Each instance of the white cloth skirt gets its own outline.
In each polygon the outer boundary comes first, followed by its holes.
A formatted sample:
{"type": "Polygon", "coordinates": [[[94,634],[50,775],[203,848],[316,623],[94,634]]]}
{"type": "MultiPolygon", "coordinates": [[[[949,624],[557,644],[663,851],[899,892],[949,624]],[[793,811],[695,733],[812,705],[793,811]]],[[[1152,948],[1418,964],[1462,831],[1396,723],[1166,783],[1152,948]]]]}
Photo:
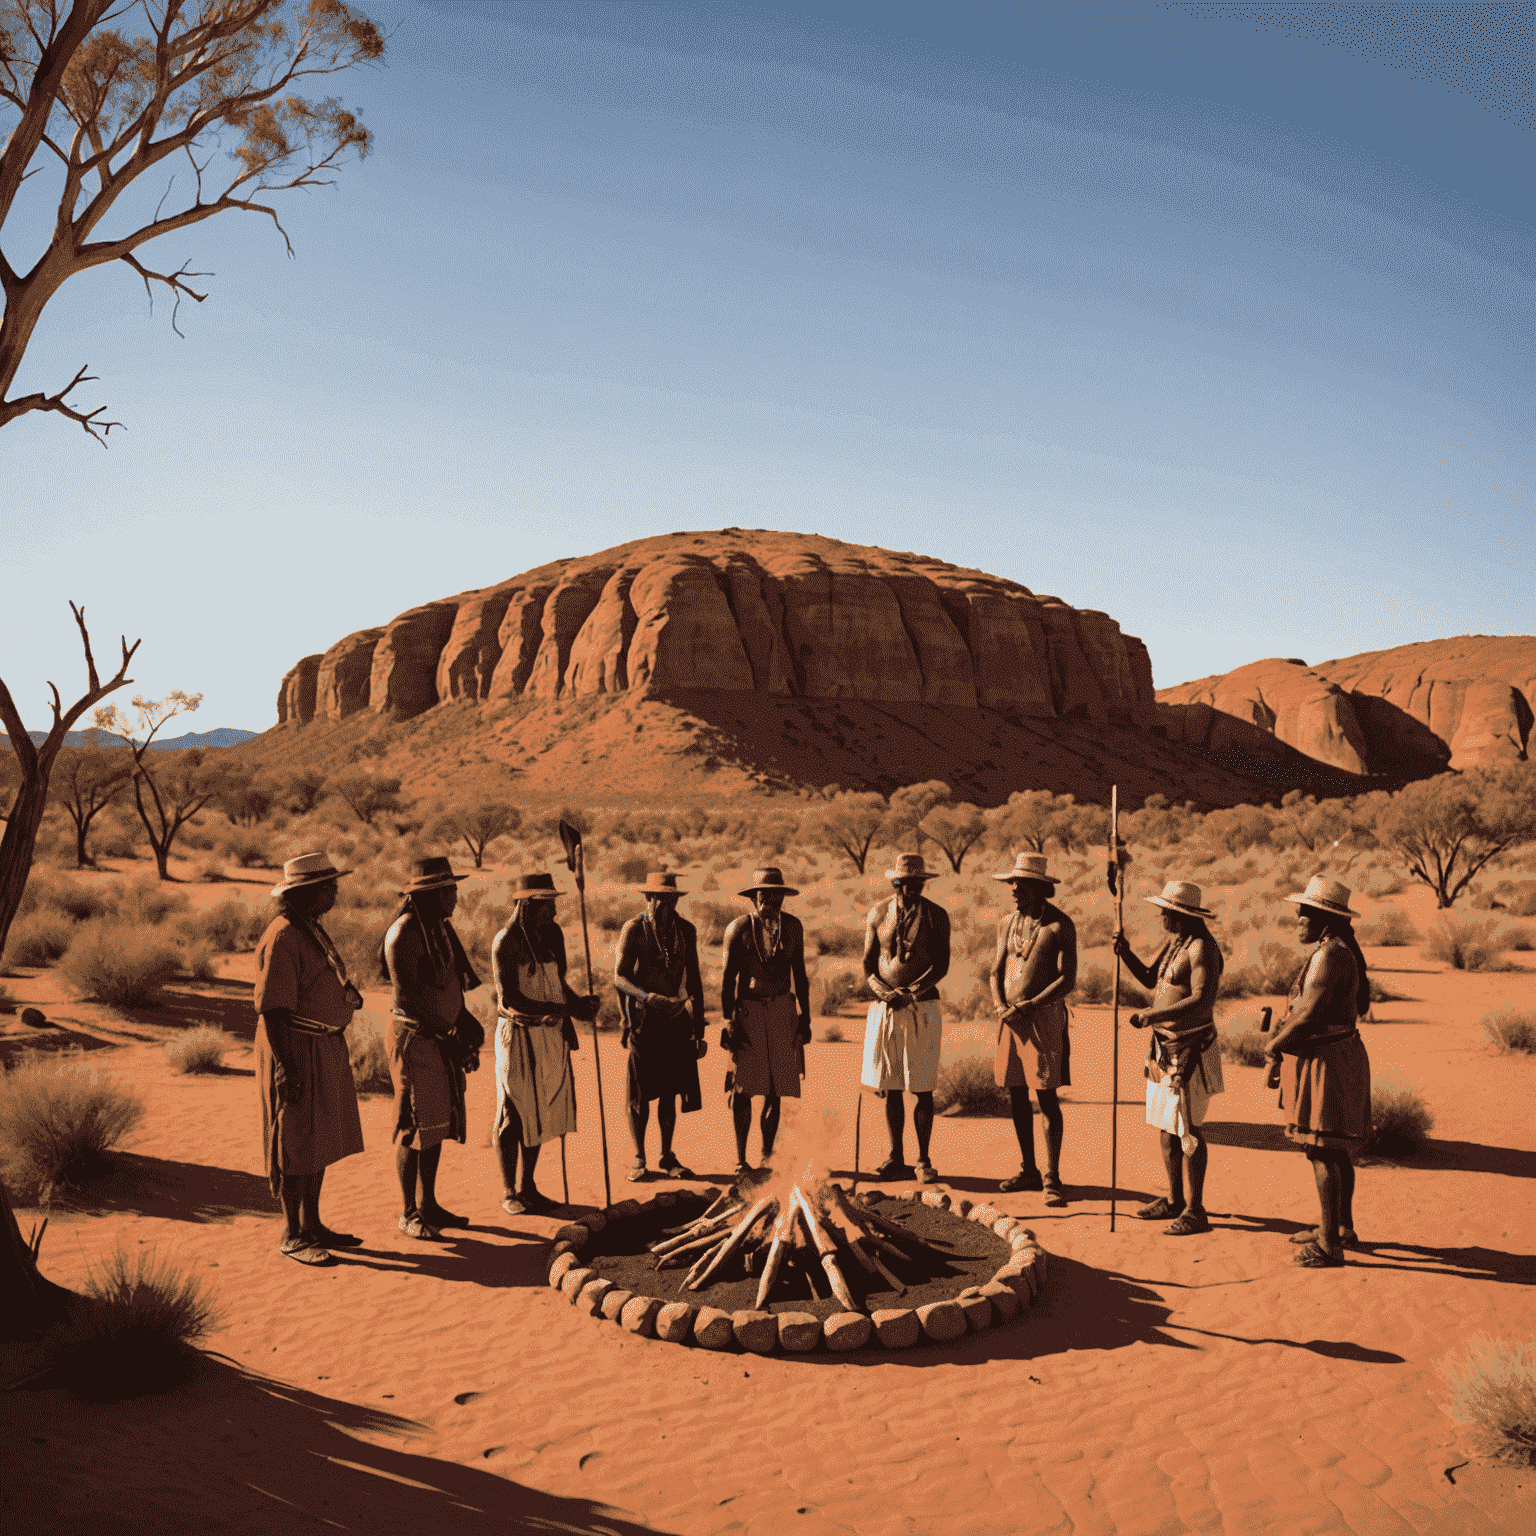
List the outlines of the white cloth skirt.
{"type": "Polygon", "coordinates": [[[497,1089],[497,1112],[492,1136],[498,1137],[507,1123],[505,1107],[509,1102],[521,1120],[523,1144],[530,1146],[539,1145],[576,1130],[576,1103],[569,1054],[559,1026],[517,1027],[504,1018],[498,1020],[495,1041],[497,1089]]]}
{"type": "Polygon", "coordinates": [[[1186,1125],[1181,1096],[1171,1085],[1171,1076],[1165,1069],[1160,1072],[1160,1080],[1154,1081],[1149,1073],[1146,1089],[1146,1120],[1150,1126],[1181,1138],[1204,1123],[1211,1097],[1224,1092],[1224,1080],[1219,1043],[1213,1043],[1200,1060],[1203,1070],[1196,1070],[1186,1088],[1191,1124],[1186,1125]]]}
{"type": "Polygon", "coordinates": [[[862,1086],[879,1091],[931,1092],[936,1088],[940,1057],[942,1020],[939,1000],[929,1000],[895,1011],[883,1002],[874,1002],[868,1010],[862,1077],[862,1086]]]}

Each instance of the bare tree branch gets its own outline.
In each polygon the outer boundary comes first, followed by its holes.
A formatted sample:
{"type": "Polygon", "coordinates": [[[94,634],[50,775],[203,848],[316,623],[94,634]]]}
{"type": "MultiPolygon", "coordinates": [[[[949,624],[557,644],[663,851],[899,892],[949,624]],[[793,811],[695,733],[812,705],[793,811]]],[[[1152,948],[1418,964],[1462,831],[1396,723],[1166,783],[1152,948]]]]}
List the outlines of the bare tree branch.
{"type": "Polygon", "coordinates": [[[65,397],[83,382],[97,382],[96,376],[88,375],[83,366],[68,386],[53,396],[36,393],[9,401],[0,401],[0,427],[23,414],[33,411],[47,411],[59,413],[81,424],[88,434],[105,446],[105,437],[114,426],[125,430],[121,422],[96,420],[107,407],[103,406],[87,413],[80,412],[65,404],[65,397]]]}

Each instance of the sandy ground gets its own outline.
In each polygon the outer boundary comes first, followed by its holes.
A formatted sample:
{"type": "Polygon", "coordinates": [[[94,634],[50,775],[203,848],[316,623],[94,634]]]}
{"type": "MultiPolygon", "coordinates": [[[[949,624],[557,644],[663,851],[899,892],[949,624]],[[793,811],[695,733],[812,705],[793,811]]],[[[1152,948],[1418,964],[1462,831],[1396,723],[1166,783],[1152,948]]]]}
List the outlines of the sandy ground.
{"type": "MultiPolygon", "coordinates": [[[[1361,1168],[1356,1210],[1364,1247],[1341,1272],[1295,1270],[1287,1236],[1316,1219],[1308,1164],[1285,1143],[1260,1072],[1233,1067],[1210,1116],[1212,1235],[1176,1241],[1125,1213],[1161,1189],[1161,1163],[1140,1107],[1139,1037],[1120,1029],[1119,1222],[1109,1231],[1110,1021],[1107,1009],[1077,1009],[1064,1169],[1073,1204],[1047,1212],[1037,1194],[996,1199],[1028,1220],[1054,1258],[1047,1292],[1022,1322],[939,1350],[788,1359],[715,1354],[638,1339],[577,1314],[544,1286],[544,1246],[557,1221],[503,1216],[490,1132],[493,1086],[488,1069],[470,1080],[471,1145],[446,1149],[440,1197],[475,1221],[455,1242],[423,1246],[399,1235],[387,1099],[364,1100],[365,1153],[333,1167],[326,1186],[326,1219],[369,1241],[332,1269],[309,1271],[277,1255],[278,1221],[261,1169],[245,956],[228,963],[229,980],[175,991],[166,1009],[117,1016],[61,998],[50,972],[7,984],[66,1024],[100,1068],[133,1082],[149,1103],[143,1132],[87,1207],[51,1218],[43,1270],[71,1287],[114,1245],[150,1245],[215,1282],[224,1321],[194,1379],[169,1395],[89,1408],[57,1391],[0,1392],[0,1457],[18,1531],[529,1531],[725,1533],[1113,1532],[1464,1533],[1536,1529],[1533,1475],[1472,1465],[1443,1412],[1437,1363],[1473,1334],[1536,1335],[1535,1060],[1493,1055],[1475,1021],[1493,1004],[1530,1001],[1530,973],[1457,976],[1408,948],[1368,952],[1382,980],[1411,1000],[1379,1006],[1365,1030],[1374,1072],[1419,1085],[1437,1119],[1430,1149],[1401,1164],[1361,1168]],[[242,1042],[219,1077],[174,1077],[161,1046],[177,1027],[205,1018],[239,1032],[242,1042]]],[[[976,1197],[1018,1166],[1007,1121],[941,1119],[933,1151],[946,1187],[976,1197]]],[[[852,1170],[858,1046],[812,1045],[800,1120],[834,1131],[834,1170],[852,1170]]],[[[703,1181],[725,1182],[735,1161],[717,1051],[710,1052],[703,1112],[681,1120],[677,1148],[703,1181]]],[[[591,1040],[577,1056],[582,1130],[568,1145],[572,1201],[590,1208],[604,1199],[591,1040]]],[[[611,1035],[600,1039],[614,1200],[628,1195],[620,1051],[611,1035]]],[[[862,1166],[883,1155],[878,1102],[863,1110],[862,1166]]],[[[545,1191],[561,1192],[557,1147],[540,1167],[545,1191]]]]}

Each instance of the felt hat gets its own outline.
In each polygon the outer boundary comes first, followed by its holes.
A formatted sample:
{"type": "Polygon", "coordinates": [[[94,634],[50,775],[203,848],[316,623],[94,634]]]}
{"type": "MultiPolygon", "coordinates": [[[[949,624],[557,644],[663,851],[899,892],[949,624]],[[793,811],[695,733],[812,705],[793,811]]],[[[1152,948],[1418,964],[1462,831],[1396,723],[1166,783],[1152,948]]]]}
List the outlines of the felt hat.
{"type": "Polygon", "coordinates": [[[518,875],[516,884],[509,894],[511,900],[542,899],[553,900],[560,894],[555,887],[553,877],[544,871],[518,875]]]}
{"type": "Polygon", "coordinates": [[[1148,902],[1161,908],[1200,918],[1213,918],[1215,914],[1201,906],[1202,893],[1199,886],[1188,882],[1168,881],[1160,896],[1142,898],[1148,902]]]}
{"type": "Polygon", "coordinates": [[[991,877],[995,880],[1003,882],[1029,881],[1050,885],[1053,889],[1057,883],[1057,878],[1047,873],[1047,860],[1044,854],[1020,852],[1016,857],[1015,867],[1010,872],[991,877]]]}
{"type": "Polygon", "coordinates": [[[285,862],[283,869],[283,881],[272,889],[272,896],[278,896],[291,890],[319,884],[342,877],[351,873],[334,867],[328,855],[322,852],[314,852],[297,856],[285,862]]]}
{"type": "Polygon", "coordinates": [[[753,883],[738,893],[745,897],[751,897],[760,891],[781,891],[785,896],[798,894],[797,890],[784,883],[781,870],[777,867],[767,866],[755,870],[752,877],[753,883]]]}
{"type": "Polygon", "coordinates": [[[679,895],[683,893],[677,883],[677,873],[665,869],[648,872],[645,883],[635,888],[645,894],[670,895],[679,895]]]}
{"type": "Polygon", "coordinates": [[[925,880],[933,879],[934,875],[926,870],[922,854],[903,853],[898,855],[895,868],[886,870],[885,877],[891,881],[915,878],[925,880]]]}
{"type": "Polygon", "coordinates": [[[1285,898],[1288,903],[1310,906],[1333,915],[1356,917],[1360,915],[1349,908],[1351,892],[1347,886],[1319,875],[1310,879],[1304,892],[1291,895],[1285,898]]]}
{"type": "Polygon", "coordinates": [[[454,875],[448,857],[435,856],[417,860],[412,864],[412,875],[400,894],[408,895],[452,887],[456,882],[468,879],[469,875],[454,875]]]}

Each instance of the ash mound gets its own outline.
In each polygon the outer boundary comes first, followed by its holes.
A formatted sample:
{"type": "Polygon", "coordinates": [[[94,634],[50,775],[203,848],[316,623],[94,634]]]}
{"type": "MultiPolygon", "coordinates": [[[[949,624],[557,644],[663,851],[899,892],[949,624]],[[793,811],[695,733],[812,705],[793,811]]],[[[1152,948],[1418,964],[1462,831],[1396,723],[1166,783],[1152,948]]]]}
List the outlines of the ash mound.
{"type": "Polygon", "coordinates": [[[1352,773],[1417,778],[1443,771],[1529,758],[1536,693],[1536,636],[1465,636],[1402,646],[1308,666],[1303,660],[1273,658],[1157,692],[1158,718],[1168,736],[1213,750],[1258,728],[1315,759],[1352,773]]]}

